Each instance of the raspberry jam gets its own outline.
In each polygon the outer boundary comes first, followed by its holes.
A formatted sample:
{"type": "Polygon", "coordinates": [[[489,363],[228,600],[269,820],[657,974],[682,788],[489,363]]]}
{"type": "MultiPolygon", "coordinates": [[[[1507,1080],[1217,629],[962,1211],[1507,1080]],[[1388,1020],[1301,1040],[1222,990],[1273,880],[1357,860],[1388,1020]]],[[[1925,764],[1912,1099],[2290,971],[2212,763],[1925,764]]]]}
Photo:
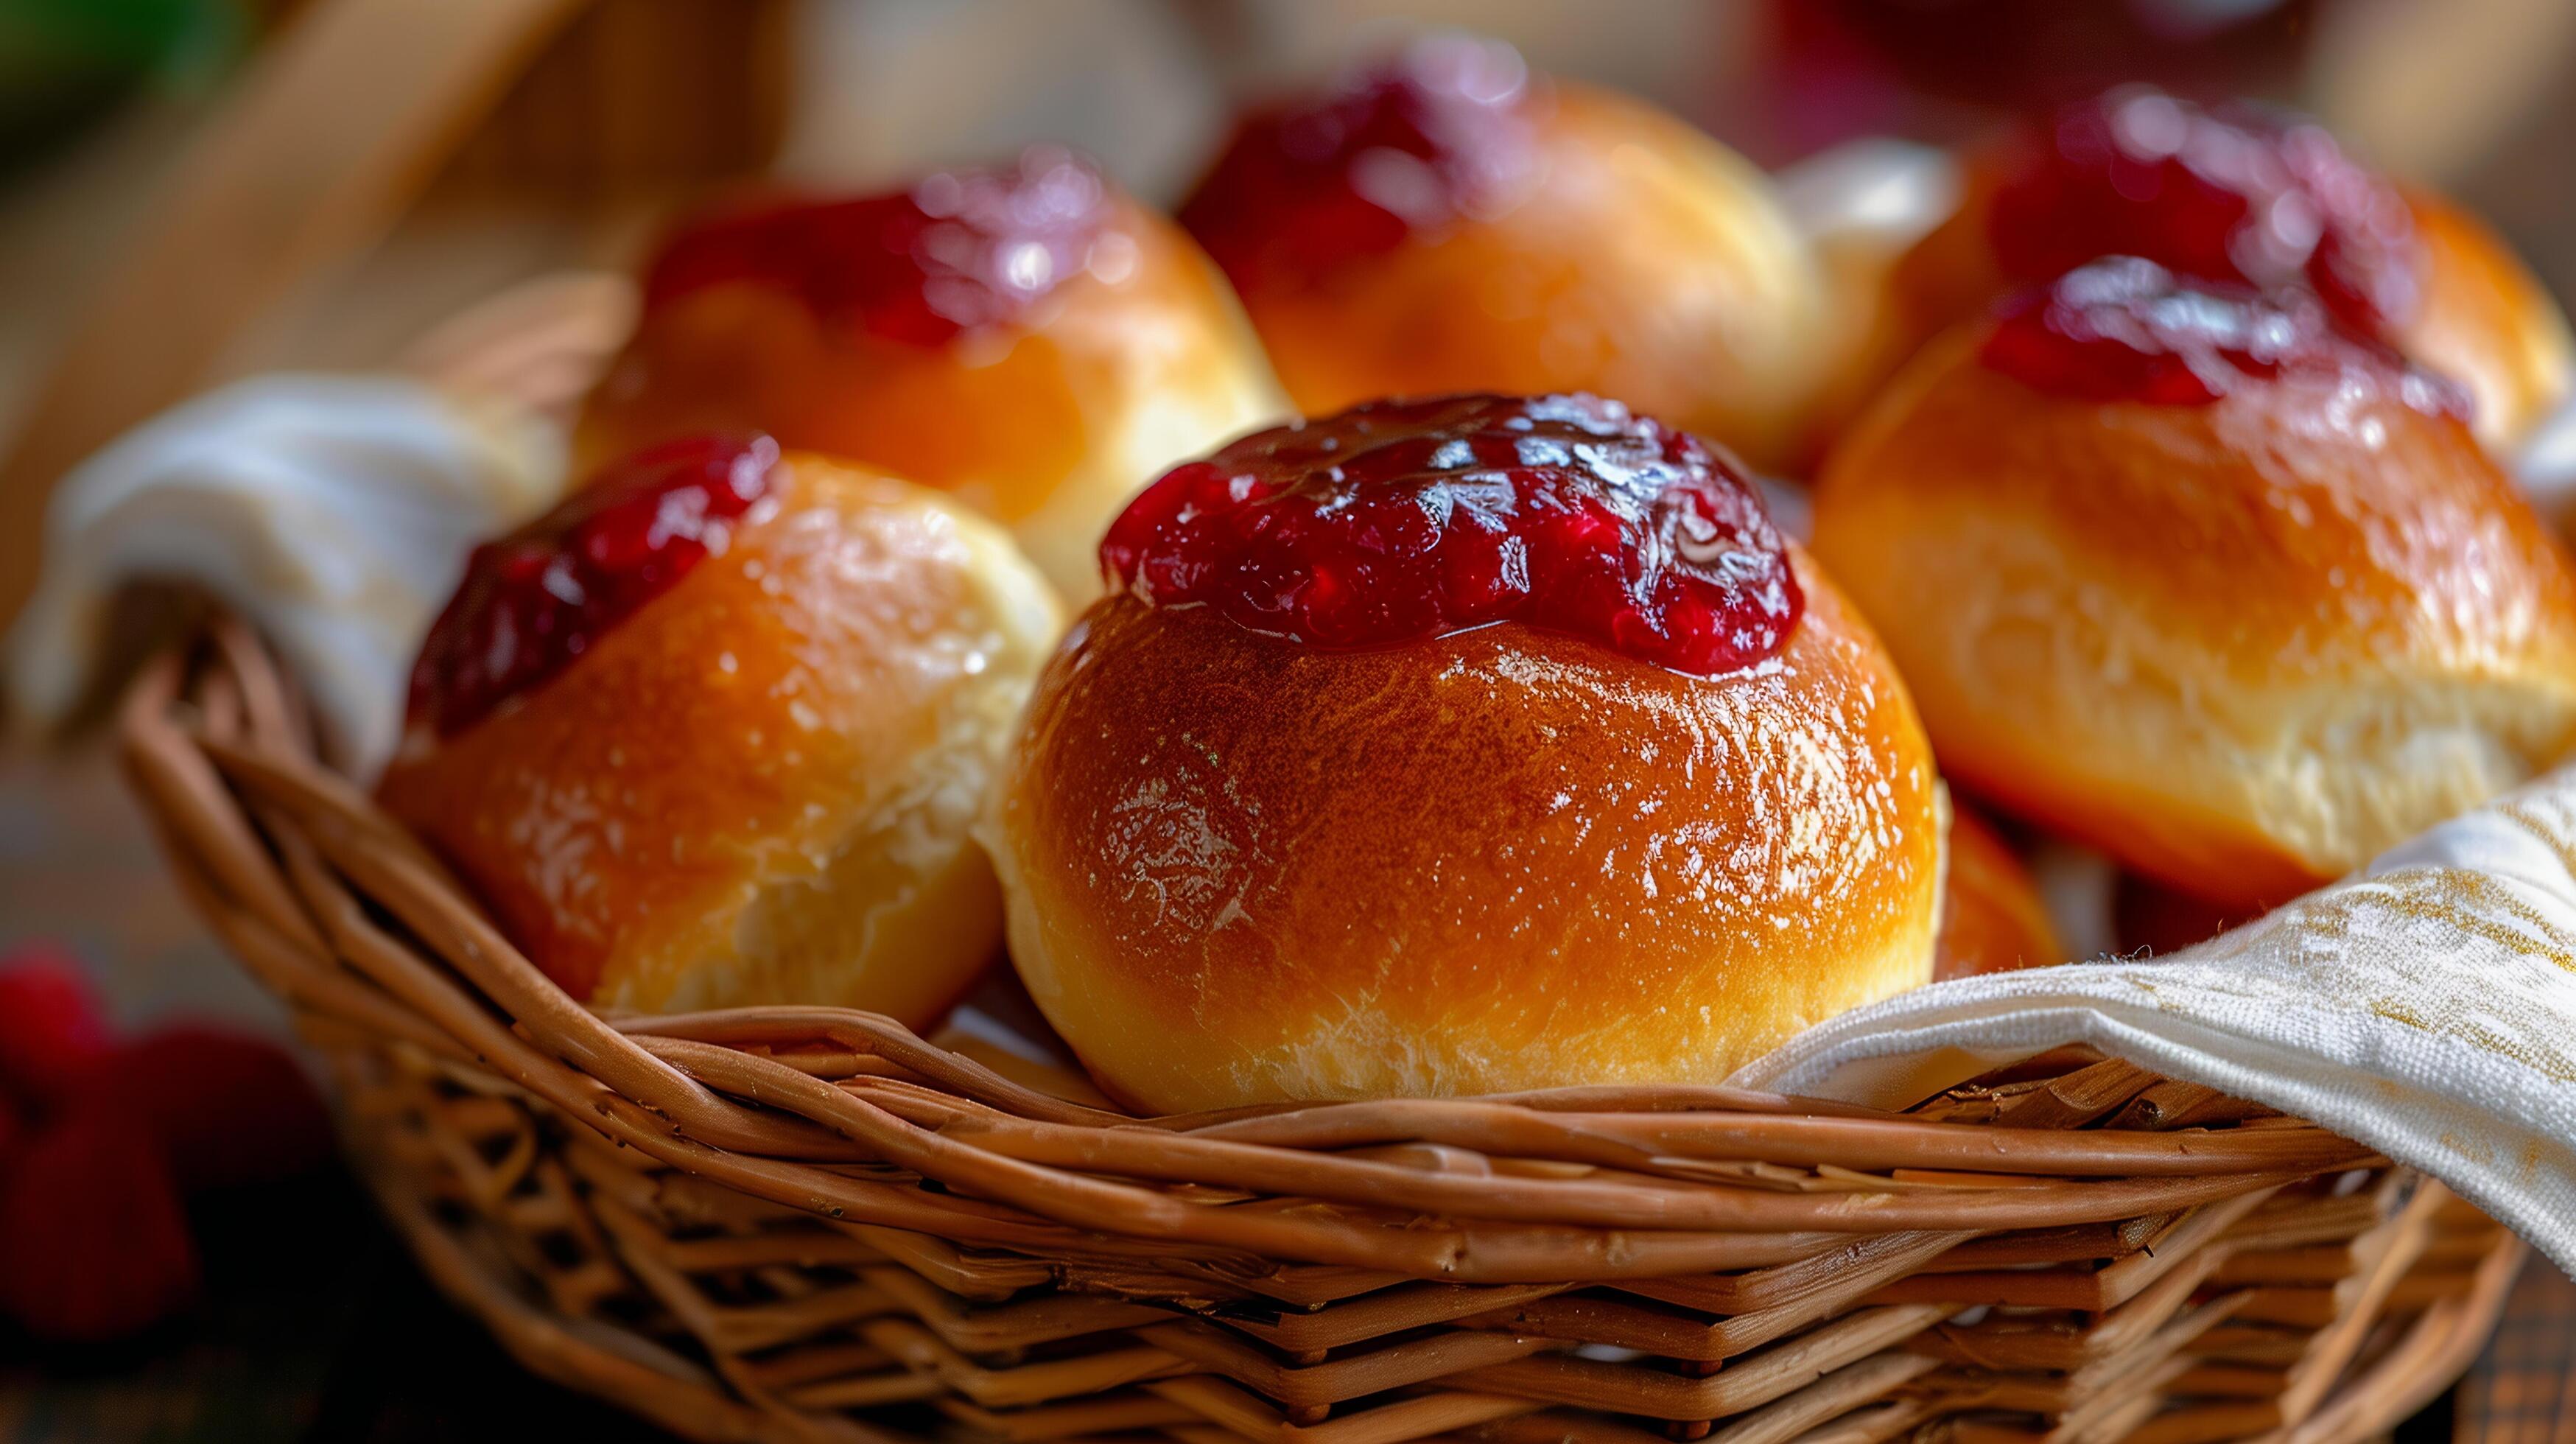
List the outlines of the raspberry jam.
{"type": "Polygon", "coordinates": [[[2001,270],[2016,281],[2037,284],[2105,255],[2136,255],[2190,277],[2271,289],[2302,282],[2318,291],[2352,330],[2377,337],[2412,316],[2421,262],[2410,210],[2396,189],[2349,159],[2320,125],[2244,108],[2212,112],[2150,89],[2125,88],[2062,110],[1995,194],[1989,214],[1990,243],[2001,270]]]}
{"type": "Polygon", "coordinates": [[[1266,280],[1292,284],[1311,279],[1351,259],[1392,250],[1412,235],[1440,230],[1464,218],[1500,213],[1523,194],[1536,164],[1530,73],[1516,52],[1499,42],[1449,34],[1420,39],[1392,60],[1344,74],[1322,94],[1251,114],[1243,121],[1177,217],[1240,288],[1253,289],[1266,280]]]}
{"type": "Polygon", "coordinates": [[[2466,393],[2444,380],[2409,367],[2391,350],[2343,331],[2318,297],[2297,289],[2262,294],[2243,287],[2182,280],[2152,261],[2116,256],[2071,271],[2051,285],[2008,301],[1978,355],[1984,364],[2043,392],[2092,400],[2187,406],[2210,403],[2249,385],[2288,375],[2357,376],[2385,384],[2406,404],[2426,413],[2467,419],[2466,393]]]}
{"type": "Polygon", "coordinates": [[[426,721],[442,739],[466,730],[509,700],[551,679],[629,615],[674,585],[702,559],[726,551],[732,526],[774,489],[779,447],[766,437],[690,437],[655,446],[612,465],[545,515],[471,553],[458,591],[433,624],[411,676],[408,714],[415,723],[426,721]]]}
{"type": "Polygon", "coordinates": [[[800,201],[708,216],[669,237],[646,273],[647,309],[713,285],[747,281],[796,294],[818,316],[900,341],[934,347],[976,328],[1022,323],[1053,288],[1087,270],[1115,282],[1134,261],[1134,240],[1111,229],[1112,191],[1094,166],[1060,147],[1031,147],[1012,167],[938,172],[900,193],[834,201],[800,201]]]}
{"type": "Polygon", "coordinates": [[[1590,395],[1531,398],[1476,396],[1364,404],[1336,416],[1257,433],[1170,472],[1142,493],[1110,529],[1100,554],[1111,587],[1158,607],[1209,606],[1243,627],[1325,648],[1358,649],[1418,641],[1508,620],[1592,639],[1645,662],[1700,676],[1736,670],[1777,654],[1803,610],[1803,594],[1761,500],[1731,464],[1689,436],[1590,395]]]}

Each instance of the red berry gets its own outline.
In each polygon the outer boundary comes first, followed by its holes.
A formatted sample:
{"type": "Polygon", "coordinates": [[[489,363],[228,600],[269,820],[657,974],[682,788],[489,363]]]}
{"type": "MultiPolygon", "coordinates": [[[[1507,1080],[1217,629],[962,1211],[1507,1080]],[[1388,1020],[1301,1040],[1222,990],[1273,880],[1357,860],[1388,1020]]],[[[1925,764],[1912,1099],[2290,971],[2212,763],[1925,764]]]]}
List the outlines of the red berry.
{"type": "Polygon", "coordinates": [[[317,1165],[331,1152],[331,1130],[327,1111],[301,1067],[279,1047],[254,1037],[207,1025],[179,1024],[155,1029],[124,1044],[102,1062],[85,1100],[144,1121],[162,1146],[178,1183],[187,1191],[288,1178],[317,1165]]]}
{"type": "Polygon", "coordinates": [[[48,944],[20,947],[0,968],[0,1085],[15,1091],[25,1105],[42,1110],[61,1106],[90,1066],[111,1047],[109,1026],[87,976],[69,955],[48,944]]]}
{"type": "Polygon", "coordinates": [[[198,1289],[198,1262],[176,1184],[160,1143],[146,1122],[112,1107],[78,1106],[44,1129],[12,1160],[0,1187],[0,1308],[37,1336],[77,1342],[103,1341],[138,1331],[184,1306],[198,1289]]]}

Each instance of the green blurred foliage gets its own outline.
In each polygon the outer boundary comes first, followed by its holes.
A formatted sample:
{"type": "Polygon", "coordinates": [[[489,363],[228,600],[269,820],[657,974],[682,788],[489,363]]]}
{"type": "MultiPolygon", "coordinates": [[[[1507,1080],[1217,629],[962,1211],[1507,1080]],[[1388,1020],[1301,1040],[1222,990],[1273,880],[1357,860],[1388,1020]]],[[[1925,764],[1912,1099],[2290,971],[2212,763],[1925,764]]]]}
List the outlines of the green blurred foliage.
{"type": "Polygon", "coordinates": [[[82,131],[147,86],[196,84],[237,58],[251,27],[239,0],[0,0],[0,175],[13,172],[82,131]]]}

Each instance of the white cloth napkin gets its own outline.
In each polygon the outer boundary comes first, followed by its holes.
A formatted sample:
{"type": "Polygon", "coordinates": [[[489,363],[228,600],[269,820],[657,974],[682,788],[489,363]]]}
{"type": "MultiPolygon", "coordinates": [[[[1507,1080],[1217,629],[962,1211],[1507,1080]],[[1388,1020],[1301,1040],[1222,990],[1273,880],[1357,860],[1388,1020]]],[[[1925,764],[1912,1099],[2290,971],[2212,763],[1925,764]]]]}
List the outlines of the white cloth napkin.
{"type": "Polygon", "coordinates": [[[2576,1274],[2576,767],[2569,767],[2387,853],[2360,873],[2208,943],[2155,961],[2106,960],[1940,983],[1828,1021],[1735,1075],[1737,1085],[1882,1105],[1902,1104],[2057,1044],[2086,1043],[2166,1074],[2303,1116],[2438,1178],[2576,1274]]]}
{"type": "Polygon", "coordinates": [[[52,722],[81,699],[116,591],[135,580],[178,580],[201,586],[256,624],[309,692],[340,765],[364,782],[375,775],[398,741],[409,665],[432,619],[454,589],[470,547],[547,505],[562,488],[562,439],[550,428],[512,411],[484,410],[415,381],[388,376],[288,374],[250,378],[192,400],[125,435],[63,478],[48,511],[44,576],[7,638],[10,700],[35,721],[52,722]]]}

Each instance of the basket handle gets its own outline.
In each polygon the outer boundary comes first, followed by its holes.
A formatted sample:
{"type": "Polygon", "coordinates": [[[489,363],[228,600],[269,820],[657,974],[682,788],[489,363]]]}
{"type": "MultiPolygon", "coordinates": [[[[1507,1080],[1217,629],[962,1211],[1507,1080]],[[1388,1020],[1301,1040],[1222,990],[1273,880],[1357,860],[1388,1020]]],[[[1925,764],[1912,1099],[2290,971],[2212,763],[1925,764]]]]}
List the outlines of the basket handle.
{"type": "Polygon", "coordinates": [[[91,299],[26,412],[23,430],[0,466],[0,629],[12,621],[34,586],[47,502],[59,477],[100,445],[195,389],[232,339],[300,277],[377,240],[543,47],[589,0],[329,0],[308,12],[256,59],[191,144],[100,292],[91,299]]]}

